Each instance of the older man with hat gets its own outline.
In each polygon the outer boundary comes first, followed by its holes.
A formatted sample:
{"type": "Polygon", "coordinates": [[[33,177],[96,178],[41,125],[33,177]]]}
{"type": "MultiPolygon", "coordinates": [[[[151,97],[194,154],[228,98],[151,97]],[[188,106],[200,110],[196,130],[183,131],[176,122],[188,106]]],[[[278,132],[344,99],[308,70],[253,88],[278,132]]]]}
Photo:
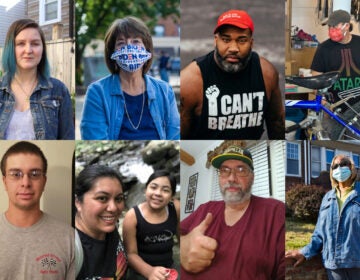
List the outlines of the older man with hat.
{"type": "Polygon", "coordinates": [[[181,102],[181,138],[186,139],[260,139],[263,135],[265,122],[269,139],[284,139],[284,108],[279,87],[279,80],[278,73],[272,64],[252,50],[253,44],[254,23],[249,14],[242,10],[229,10],[220,15],[214,30],[214,50],[204,56],[197,58],[181,71],[181,84],[180,88],[181,102]]]}
{"type": "Polygon", "coordinates": [[[218,170],[220,190],[224,201],[211,201],[199,206],[197,210],[181,222],[180,228],[181,236],[180,240],[181,274],[181,279],[255,279],[259,280],[266,279],[285,279],[284,253],[285,233],[285,207],[283,203],[271,198],[263,198],[251,194],[251,190],[254,180],[254,166],[252,156],[249,151],[236,146],[231,146],[222,153],[214,157],[211,161],[212,165],[218,170]]]}

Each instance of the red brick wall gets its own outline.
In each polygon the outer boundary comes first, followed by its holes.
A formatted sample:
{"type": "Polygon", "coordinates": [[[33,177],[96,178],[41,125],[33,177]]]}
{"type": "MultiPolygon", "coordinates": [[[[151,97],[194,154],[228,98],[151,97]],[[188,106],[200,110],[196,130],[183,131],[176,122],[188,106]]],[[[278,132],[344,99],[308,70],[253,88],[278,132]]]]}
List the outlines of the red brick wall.
{"type": "Polygon", "coordinates": [[[285,280],[328,280],[327,276],[326,271],[323,266],[322,261],[320,256],[317,256],[303,263],[298,267],[294,268],[292,263],[287,263],[286,268],[286,275],[285,280]]]}

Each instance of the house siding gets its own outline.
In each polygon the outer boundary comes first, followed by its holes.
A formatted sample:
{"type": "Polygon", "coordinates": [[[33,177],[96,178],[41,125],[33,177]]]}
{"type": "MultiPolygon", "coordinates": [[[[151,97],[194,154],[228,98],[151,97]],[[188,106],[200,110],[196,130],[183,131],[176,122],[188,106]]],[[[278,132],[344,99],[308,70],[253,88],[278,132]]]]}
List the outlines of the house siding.
{"type": "MultiPolygon", "coordinates": [[[[62,0],[61,3],[61,21],[57,23],[62,24],[62,34],[61,38],[69,38],[70,36],[70,15],[69,11],[70,7],[70,1],[68,0],[62,0]]],[[[38,22],[40,21],[39,16],[39,0],[28,0],[28,17],[38,22]]],[[[52,40],[53,38],[52,39],[53,28],[54,24],[45,24],[47,25],[42,25],[41,28],[44,32],[46,41],[52,40]]]]}
{"type": "Polygon", "coordinates": [[[7,11],[7,7],[3,6],[0,5],[0,30],[2,30],[2,32],[0,32],[0,48],[4,47],[5,40],[6,38],[6,34],[8,29],[13,22],[17,20],[25,17],[25,3],[26,2],[23,1],[19,2],[8,10],[7,11]]]}

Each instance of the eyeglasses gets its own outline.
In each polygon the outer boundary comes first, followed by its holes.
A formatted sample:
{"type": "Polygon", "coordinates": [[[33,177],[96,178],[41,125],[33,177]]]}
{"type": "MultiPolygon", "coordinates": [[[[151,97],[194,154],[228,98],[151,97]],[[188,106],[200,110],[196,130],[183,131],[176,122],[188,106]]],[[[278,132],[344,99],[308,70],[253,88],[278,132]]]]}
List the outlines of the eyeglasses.
{"type": "Polygon", "coordinates": [[[35,169],[36,170],[32,170],[28,173],[24,173],[23,171],[19,170],[12,170],[7,173],[6,176],[7,177],[12,180],[17,181],[23,178],[25,174],[27,175],[29,179],[35,181],[40,179],[44,174],[45,173],[41,171],[43,170],[39,170],[35,169]]]}
{"type": "Polygon", "coordinates": [[[249,174],[253,172],[248,168],[244,166],[240,166],[235,168],[231,168],[222,166],[218,170],[220,176],[224,178],[229,177],[232,172],[233,172],[234,176],[239,177],[245,177],[249,175],[249,174]]]}
{"type": "Polygon", "coordinates": [[[338,168],[339,166],[341,167],[346,166],[350,167],[351,166],[351,162],[347,160],[344,160],[339,163],[337,163],[332,166],[332,170],[334,170],[338,168]]]}

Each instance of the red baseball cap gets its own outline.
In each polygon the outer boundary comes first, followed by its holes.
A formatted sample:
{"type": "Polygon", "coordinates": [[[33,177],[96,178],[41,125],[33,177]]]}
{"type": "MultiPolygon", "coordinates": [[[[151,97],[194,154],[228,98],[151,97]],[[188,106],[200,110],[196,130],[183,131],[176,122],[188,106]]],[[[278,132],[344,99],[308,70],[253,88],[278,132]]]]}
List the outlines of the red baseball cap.
{"type": "Polygon", "coordinates": [[[218,30],[218,28],[224,25],[231,25],[242,29],[246,29],[249,28],[253,33],[254,31],[254,26],[253,22],[251,18],[245,11],[241,10],[229,10],[220,15],[218,19],[216,28],[214,30],[214,35],[218,30]]]}

